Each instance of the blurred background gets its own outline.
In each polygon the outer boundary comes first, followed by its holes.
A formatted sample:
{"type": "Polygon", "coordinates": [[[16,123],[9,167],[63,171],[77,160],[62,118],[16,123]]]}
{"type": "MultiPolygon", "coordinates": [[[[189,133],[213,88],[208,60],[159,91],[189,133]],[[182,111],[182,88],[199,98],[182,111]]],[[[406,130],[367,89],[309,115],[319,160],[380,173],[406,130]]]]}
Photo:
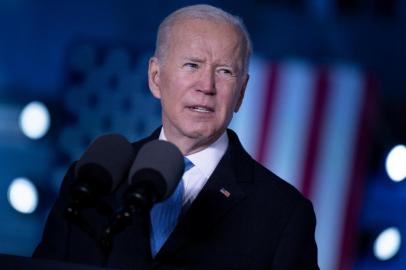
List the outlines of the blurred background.
{"type": "Polygon", "coordinates": [[[65,171],[71,162],[76,159],[96,136],[109,132],[119,132],[132,141],[147,135],[160,124],[160,105],[149,93],[146,74],[148,58],[153,54],[156,30],[161,20],[172,11],[182,6],[203,2],[217,6],[243,18],[254,44],[254,55],[250,65],[250,82],[241,111],[235,116],[232,125],[252,156],[302,191],[313,202],[318,220],[316,235],[319,248],[319,262],[321,269],[406,269],[406,248],[402,241],[406,238],[406,183],[402,182],[406,177],[406,71],[406,0],[323,0],[159,1],[101,0],[97,1],[1,0],[0,7],[0,253],[30,256],[40,238],[46,217],[56,197],[65,171]]]}

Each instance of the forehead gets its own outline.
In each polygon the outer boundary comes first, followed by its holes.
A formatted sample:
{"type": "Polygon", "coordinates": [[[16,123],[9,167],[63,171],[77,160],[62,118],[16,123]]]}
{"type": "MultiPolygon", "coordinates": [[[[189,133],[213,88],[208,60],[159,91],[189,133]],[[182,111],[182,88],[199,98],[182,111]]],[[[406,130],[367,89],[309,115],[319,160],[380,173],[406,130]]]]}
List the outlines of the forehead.
{"type": "Polygon", "coordinates": [[[188,53],[199,53],[203,54],[208,53],[213,57],[230,58],[237,58],[242,60],[243,44],[241,35],[235,26],[225,22],[211,21],[200,19],[189,19],[176,22],[172,27],[169,38],[169,50],[171,54],[188,53]]]}

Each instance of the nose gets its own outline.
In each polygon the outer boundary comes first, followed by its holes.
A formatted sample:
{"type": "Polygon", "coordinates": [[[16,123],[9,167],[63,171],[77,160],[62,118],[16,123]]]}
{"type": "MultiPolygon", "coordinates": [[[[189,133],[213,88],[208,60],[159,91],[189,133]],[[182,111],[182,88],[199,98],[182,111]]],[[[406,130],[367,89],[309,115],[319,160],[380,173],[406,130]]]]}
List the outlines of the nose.
{"type": "Polygon", "coordinates": [[[215,74],[214,70],[210,68],[207,68],[201,71],[201,75],[199,78],[198,87],[197,90],[207,95],[213,95],[216,93],[215,80],[215,74]]]}

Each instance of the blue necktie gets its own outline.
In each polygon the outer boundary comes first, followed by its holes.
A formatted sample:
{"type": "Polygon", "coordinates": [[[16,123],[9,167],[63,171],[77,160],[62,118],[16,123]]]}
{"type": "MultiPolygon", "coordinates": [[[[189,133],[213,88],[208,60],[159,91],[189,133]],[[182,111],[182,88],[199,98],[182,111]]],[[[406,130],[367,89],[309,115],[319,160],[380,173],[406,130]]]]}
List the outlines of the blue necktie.
{"type": "MultiPolygon", "coordinates": [[[[182,204],[184,189],[183,181],[182,178],[172,195],[165,200],[159,203],[155,204],[152,208],[150,213],[151,223],[151,237],[150,235],[151,251],[154,258],[158,252],[165,242],[175,227],[177,223],[182,208],[182,204]]],[[[184,158],[185,164],[185,172],[194,166],[192,162],[186,158],[184,158]]]]}

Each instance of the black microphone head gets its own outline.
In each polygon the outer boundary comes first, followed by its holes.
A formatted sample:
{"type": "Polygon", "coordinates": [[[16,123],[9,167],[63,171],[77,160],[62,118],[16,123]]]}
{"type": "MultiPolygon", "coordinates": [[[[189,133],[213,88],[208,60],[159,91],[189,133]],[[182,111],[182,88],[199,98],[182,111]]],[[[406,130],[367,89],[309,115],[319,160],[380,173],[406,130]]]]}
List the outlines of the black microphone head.
{"type": "Polygon", "coordinates": [[[146,144],[140,149],[130,170],[129,177],[129,185],[135,187],[145,187],[146,184],[149,189],[153,190],[155,196],[156,202],[160,201],[165,199],[173,193],[183,174],[184,170],[184,161],[183,156],[179,149],[173,144],[169,142],[160,140],[155,140],[146,144]]]}
{"type": "Polygon", "coordinates": [[[77,193],[79,197],[89,191],[92,195],[99,196],[106,195],[115,189],[126,176],[131,165],[134,159],[134,151],[132,146],[122,135],[116,134],[108,134],[100,136],[94,140],[91,144],[85,151],[77,163],[75,169],[75,177],[76,181],[72,192],[77,193]]]}

